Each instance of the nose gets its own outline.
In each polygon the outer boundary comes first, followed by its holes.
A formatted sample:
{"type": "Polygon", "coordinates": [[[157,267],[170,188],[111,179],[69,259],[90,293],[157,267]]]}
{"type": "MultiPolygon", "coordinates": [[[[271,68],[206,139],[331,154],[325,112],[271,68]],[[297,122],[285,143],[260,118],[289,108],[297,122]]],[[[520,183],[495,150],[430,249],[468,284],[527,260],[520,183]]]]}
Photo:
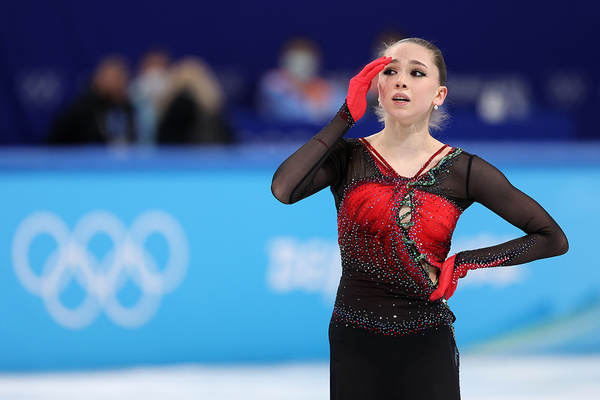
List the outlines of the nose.
{"type": "Polygon", "coordinates": [[[396,87],[397,88],[401,88],[399,87],[405,88],[407,87],[405,83],[403,74],[398,74],[398,77],[395,85],[396,87]]]}

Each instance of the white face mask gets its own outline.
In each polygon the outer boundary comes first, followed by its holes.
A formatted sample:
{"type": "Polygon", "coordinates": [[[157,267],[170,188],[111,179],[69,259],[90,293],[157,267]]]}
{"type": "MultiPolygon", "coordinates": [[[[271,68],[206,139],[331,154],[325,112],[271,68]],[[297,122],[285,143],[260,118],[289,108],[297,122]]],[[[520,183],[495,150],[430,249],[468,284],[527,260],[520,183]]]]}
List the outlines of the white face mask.
{"type": "Polygon", "coordinates": [[[319,63],[316,57],[311,52],[304,50],[292,50],[285,54],[282,59],[282,66],[300,80],[304,81],[308,81],[315,77],[318,73],[319,63]]]}

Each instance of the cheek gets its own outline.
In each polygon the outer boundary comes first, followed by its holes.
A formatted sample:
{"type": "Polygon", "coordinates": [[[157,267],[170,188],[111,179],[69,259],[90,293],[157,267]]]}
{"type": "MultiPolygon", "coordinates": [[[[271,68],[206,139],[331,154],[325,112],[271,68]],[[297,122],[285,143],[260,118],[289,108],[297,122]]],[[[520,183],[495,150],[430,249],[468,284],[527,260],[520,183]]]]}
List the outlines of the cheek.
{"type": "Polygon", "coordinates": [[[385,77],[381,76],[380,75],[377,84],[377,89],[380,94],[386,92],[386,86],[387,80],[385,77]]]}

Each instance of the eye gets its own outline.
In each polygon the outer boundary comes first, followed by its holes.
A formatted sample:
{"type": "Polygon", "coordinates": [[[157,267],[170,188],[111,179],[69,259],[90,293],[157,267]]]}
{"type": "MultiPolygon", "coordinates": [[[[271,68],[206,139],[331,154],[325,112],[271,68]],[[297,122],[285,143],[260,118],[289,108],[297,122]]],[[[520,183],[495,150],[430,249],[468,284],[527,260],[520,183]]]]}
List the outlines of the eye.
{"type": "Polygon", "coordinates": [[[384,76],[385,75],[392,75],[396,73],[396,71],[392,68],[388,68],[383,71],[384,76]]]}
{"type": "Polygon", "coordinates": [[[428,76],[425,73],[419,70],[413,70],[412,72],[411,70],[411,75],[417,77],[423,77],[428,76]]]}

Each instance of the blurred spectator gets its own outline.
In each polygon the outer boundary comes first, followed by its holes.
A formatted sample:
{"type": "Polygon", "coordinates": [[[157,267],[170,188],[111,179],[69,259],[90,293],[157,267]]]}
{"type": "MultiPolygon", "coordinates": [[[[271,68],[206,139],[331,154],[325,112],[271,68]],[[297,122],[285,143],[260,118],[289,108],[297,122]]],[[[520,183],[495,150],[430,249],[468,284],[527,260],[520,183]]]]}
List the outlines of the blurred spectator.
{"type": "Polygon", "coordinates": [[[123,57],[119,55],[110,55],[103,58],[99,63],[94,72],[88,89],[76,100],[60,113],[49,134],[49,143],[61,145],[92,144],[104,143],[109,144],[124,144],[133,142],[135,138],[135,129],[133,108],[127,92],[129,73],[128,65],[123,57]]]}
{"type": "Polygon", "coordinates": [[[222,89],[211,68],[202,59],[190,57],[175,64],[171,71],[170,81],[158,130],[158,142],[162,144],[193,144],[228,143],[232,141],[232,133],[224,114],[225,97],[222,89]]]}
{"type": "Polygon", "coordinates": [[[290,38],[284,45],[279,55],[279,67],[266,73],[259,82],[257,101],[257,110],[262,117],[286,121],[302,121],[318,123],[328,120],[336,113],[345,96],[333,83],[320,76],[321,70],[321,56],[320,49],[317,43],[305,37],[290,38]]]}
{"type": "Polygon", "coordinates": [[[170,54],[166,50],[159,49],[150,51],[144,56],[140,62],[137,75],[132,81],[129,88],[129,93],[135,110],[137,134],[137,140],[139,144],[149,145],[156,142],[159,119],[159,108],[168,88],[169,78],[169,68],[171,60],[170,54]]]}

